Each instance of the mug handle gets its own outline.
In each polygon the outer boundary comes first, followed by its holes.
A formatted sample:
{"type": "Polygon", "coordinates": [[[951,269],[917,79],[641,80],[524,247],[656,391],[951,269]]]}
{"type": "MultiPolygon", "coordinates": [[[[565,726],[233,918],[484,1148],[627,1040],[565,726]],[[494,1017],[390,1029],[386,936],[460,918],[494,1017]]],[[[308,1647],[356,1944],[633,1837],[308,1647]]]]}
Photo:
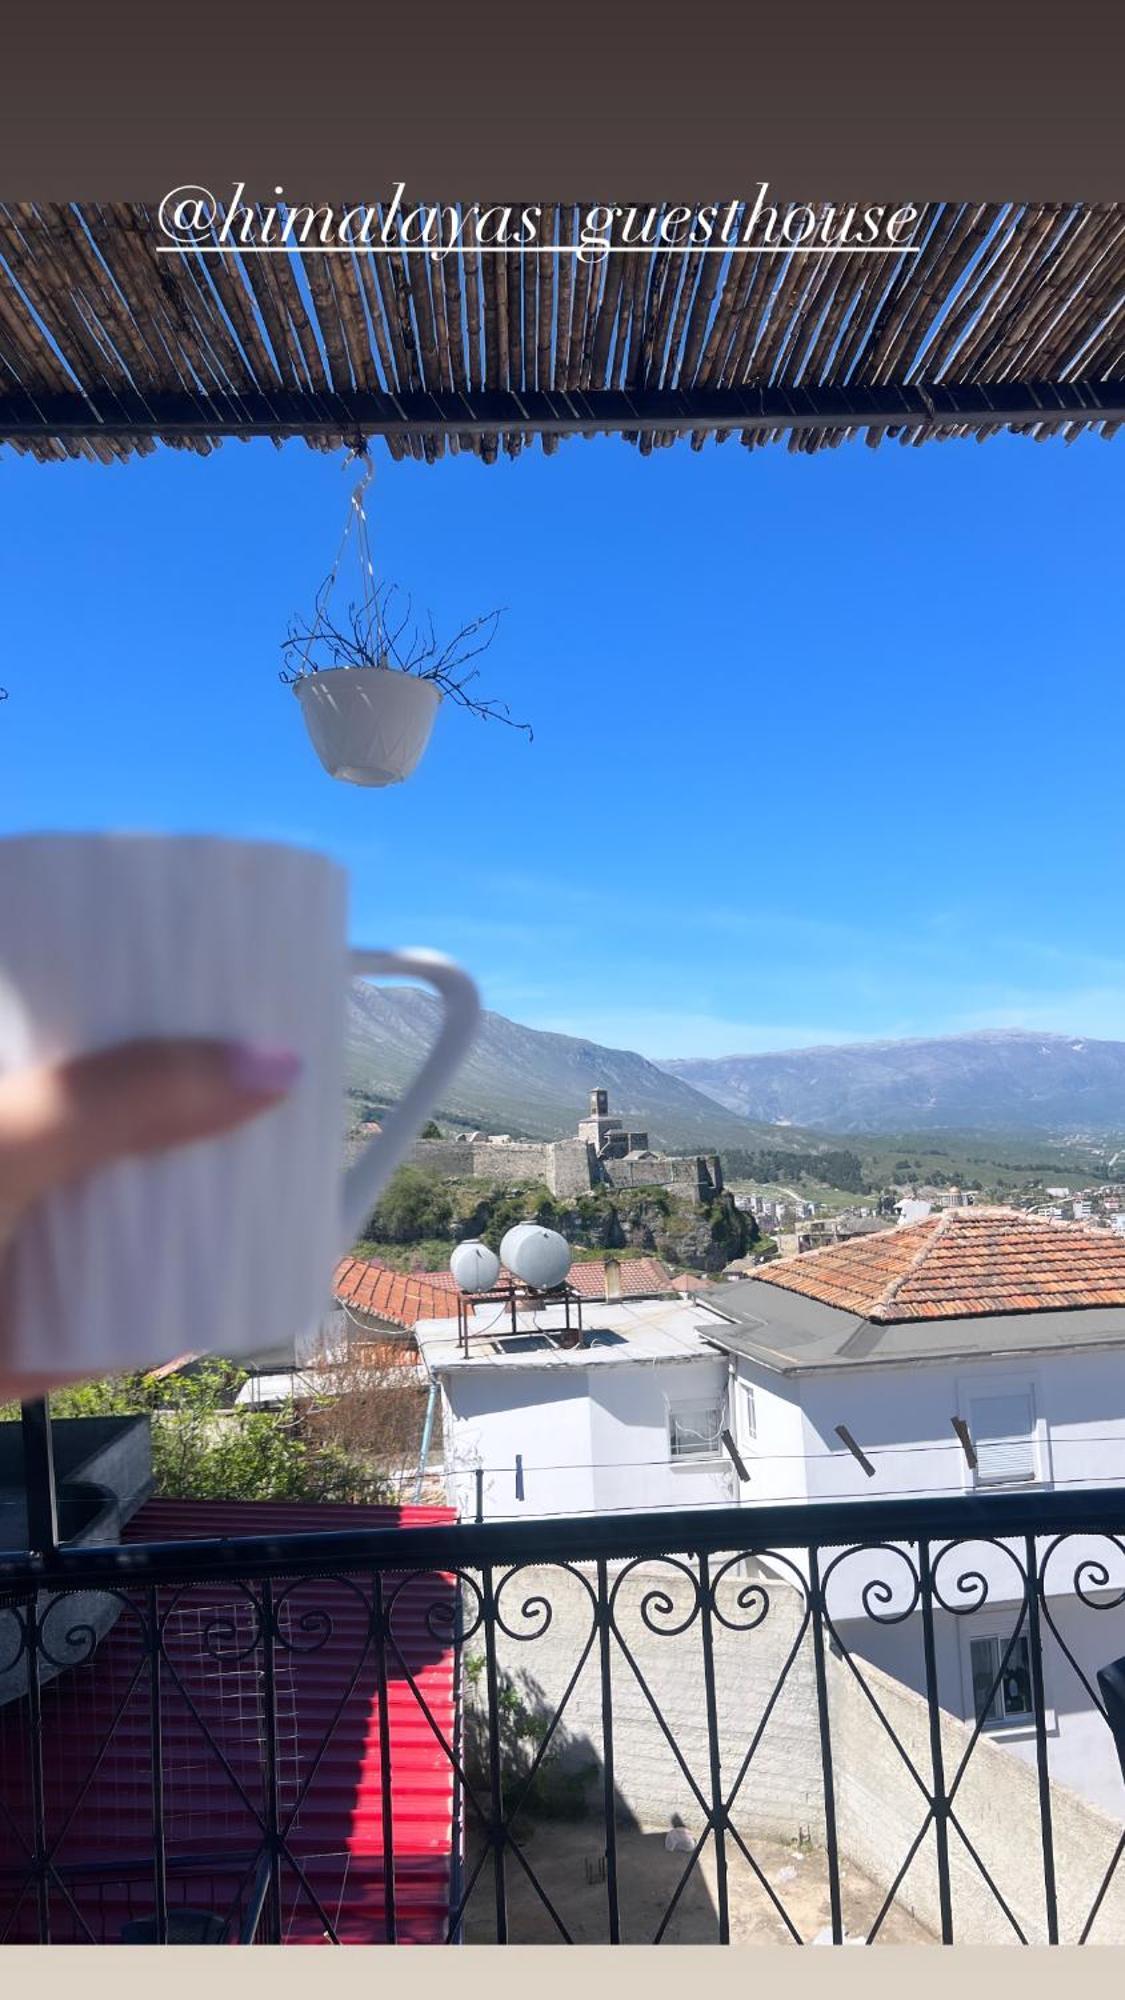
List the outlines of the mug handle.
{"type": "Polygon", "coordinates": [[[480,995],[471,977],[452,961],[439,953],[421,950],[354,951],[349,954],[352,976],[371,974],[408,978],[423,982],[439,993],[443,1003],[443,1017],[438,1038],[413,1082],[383,1122],[381,1132],[370,1141],[344,1174],[342,1209],[347,1246],[354,1241],[395,1168],[401,1163],[443,1088],[457,1070],[472,1043],[481,1014],[480,995]]]}

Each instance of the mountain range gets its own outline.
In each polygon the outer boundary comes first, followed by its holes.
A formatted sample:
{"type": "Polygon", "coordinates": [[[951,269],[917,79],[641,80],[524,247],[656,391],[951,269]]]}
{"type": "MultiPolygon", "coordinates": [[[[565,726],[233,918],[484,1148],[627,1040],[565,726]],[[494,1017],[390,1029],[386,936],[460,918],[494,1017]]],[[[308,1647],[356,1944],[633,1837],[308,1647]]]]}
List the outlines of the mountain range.
{"type": "Polygon", "coordinates": [[[884,1041],[762,1054],[668,1060],[661,1069],[708,1095],[727,1110],[774,1126],[790,1124],[840,1135],[957,1130],[1083,1134],[1125,1132],[1125,1043],[1012,1030],[992,1030],[950,1037],[884,1041]]]}
{"type": "MultiPolygon", "coordinates": [[[[437,1110],[438,1117],[470,1127],[540,1139],[572,1136],[596,1086],[608,1088],[611,1114],[648,1133],[653,1146],[679,1151],[748,1147],[777,1137],[638,1054],[526,1026],[486,1011],[474,1047],[437,1110]]],[[[351,1089],[376,1103],[396,1100],[437,1034],[440,1002],[424,990],[407,987],[388,988],[357,981],[352,994],[348,1043],[348,1082],[351,1089]]],[[[786,1133],[786,1145],[802,1150],[801,1135],[786,1133]]]]}
{"type": "MultiPolygon", "coordinates": [[[[474,1049],[436,1111],[450,1122],[537,1139],[572,1135],[596,1085],[609,1089],[611,1113],[648,1132],[653,1145],[680,1151],[771,1145],[813,1152],[832,1135],[941,1131],[1070,1134],[1125,1132],[1125,1043],[1006,1030],[951,1037],[877,1042],[765,1054],[652,1062],[636,1053],[528,1027],[496,1013],[485,1013],[474,1049]]],[[[425,990],[381,987],[361,982],[352,989],[347,1078],[353,1091],[377,1104],[397,1099],[435,1037],[440,1003],[425,990]]]]}

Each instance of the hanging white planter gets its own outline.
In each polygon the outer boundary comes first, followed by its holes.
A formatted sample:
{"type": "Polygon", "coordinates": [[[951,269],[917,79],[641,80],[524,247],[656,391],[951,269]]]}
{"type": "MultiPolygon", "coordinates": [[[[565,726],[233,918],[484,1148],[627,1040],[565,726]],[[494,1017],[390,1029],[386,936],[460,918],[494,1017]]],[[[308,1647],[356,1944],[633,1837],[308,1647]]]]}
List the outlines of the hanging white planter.
{"type": "Polygon", "coordinates": [[[425,752],[443,695],[483,719],[499,719],[531,736],[529,724],[515,722],[504,704],[469,691],[478,674],[467,665],[489,645],[499,613],[495,611],[472,621],[445,644],[438,645],[431,620],[410,629],[410,600],[398,620],[391,609],[397,586],[376,583],[363,498],[372,473],[364,451],[358,447],[346,463],[362,457],[366,468],[351,497],[347,520],[333,567],[317,595],[315,616],[310,626],[292,625],[283,646],[282,680],[294,688],[312,744],[324,769],[336,780],[377,789],[402,782],[413,773],[425,752]],[[349,546],[358,566],[359,592],[343,617],[330,605],[349,546]]]}
{"type": "Polygon", "coordinates": [[[322,766],[333,778],[365,787],[385,787],[403,781],[414,772],[429,742],[442,696],[433,681],[402,671],[373,666],[332,668],[302,675],[292,683],[309,735],[322,766]]]}

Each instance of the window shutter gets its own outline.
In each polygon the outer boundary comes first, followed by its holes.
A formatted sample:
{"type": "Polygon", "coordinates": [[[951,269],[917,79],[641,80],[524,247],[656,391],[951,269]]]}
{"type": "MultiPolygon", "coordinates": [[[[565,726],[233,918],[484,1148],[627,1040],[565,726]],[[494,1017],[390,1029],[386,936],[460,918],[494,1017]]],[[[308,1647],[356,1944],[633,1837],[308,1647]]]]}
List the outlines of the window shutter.
{"type": "Polygon", "coordinates": [[[971,1429],[978,1462],[978,1481],[984,1484],[1033,1480],[1036,1475],[1032,1399],[1026,1391],[973,1399],[971,1429]]]}

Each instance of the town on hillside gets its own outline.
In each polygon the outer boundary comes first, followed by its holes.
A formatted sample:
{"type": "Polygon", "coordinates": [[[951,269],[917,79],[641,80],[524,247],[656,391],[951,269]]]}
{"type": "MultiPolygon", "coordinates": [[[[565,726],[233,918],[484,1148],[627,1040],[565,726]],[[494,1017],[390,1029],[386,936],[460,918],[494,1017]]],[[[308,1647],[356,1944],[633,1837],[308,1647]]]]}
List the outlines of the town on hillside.
{"type": "MultiPolygon", "coordinates": [[[[562,1222],[579,1255],[627,1248],[662,1249],[673,1267],[737,1277],[760,1262],[871,1234],[953,1208],[996,1201],[1045,1218],[1077,1220],[1125,1233],[1125,1183],[1108,1179],[1075,1188],[1052,1181],[1050,1160],[1023,1168],[1018,1180],[1003,1159],[989,1161],[964,1150],[965,1181],[933,1167],[934,1179],[925,1178],[926,1160],[908,1156],[865,1161],[858,1152],[829,1145],[805,1154],[779,1147],[757,1159],[745,1153],[673,1154],[649,1145],[649,1135],[612,1113],[608,1088],[595,1087],[571,1138],[543,1141],[434,1121],[412,1148],[411,1163],[427,1181],[399,1182],[399,1190],[414,1188],[417,1223],[415,1245],[432,1245],[444,1232],[433,1224],[448,1211],[450,1241],[480,1228],[486,1189],[517,1191],[528,1214],[562,1222]],[[659,1227],[672,1202],[728,1218],[713,1242],[700,1232],[674,1243],[675,1230],[659,1227]],[[738,1240],[737,1251],[721,1263],[720,1251],[738,1240]],[[741,1228],[729,1220],[731,1207],[746,1219],[741,1228]],[[474,1229],[461,1227],[473,1214],[474,1229]]],[[[399,1232],[409,1223],[383,1206],[365,1239],[375,1253],[405,1268],[423,1269],[424,1253],[399,1232]]]]}

